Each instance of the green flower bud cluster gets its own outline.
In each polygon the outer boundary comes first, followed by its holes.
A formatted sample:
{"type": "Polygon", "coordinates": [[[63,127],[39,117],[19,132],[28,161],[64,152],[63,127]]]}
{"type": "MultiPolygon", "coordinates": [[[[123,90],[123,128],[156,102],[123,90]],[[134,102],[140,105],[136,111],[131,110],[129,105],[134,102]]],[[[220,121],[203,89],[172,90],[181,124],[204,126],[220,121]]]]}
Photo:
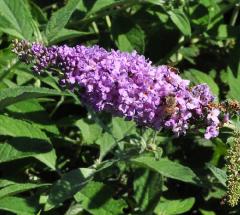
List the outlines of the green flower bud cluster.
{"type": "Polygon", "coordinates": [[[227,201],[230,206],[235,206],[238,204],[240,197],[240,131],[235,131],[234,137],[232,138],[231,139],[231,145],[229,149],[226,157],[227,165],[227,201]]]}

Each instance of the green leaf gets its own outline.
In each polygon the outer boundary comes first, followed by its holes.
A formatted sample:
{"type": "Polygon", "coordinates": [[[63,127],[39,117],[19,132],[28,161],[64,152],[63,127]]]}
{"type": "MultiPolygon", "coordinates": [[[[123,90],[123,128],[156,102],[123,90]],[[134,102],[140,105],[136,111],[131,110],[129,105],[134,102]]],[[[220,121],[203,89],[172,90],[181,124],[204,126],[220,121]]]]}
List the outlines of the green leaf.
{"type": "Polygon", "coordinates": [[[129,52],[135,50],[139,52],[139,53],[143,53],[145,49],[145,37],[144,32],[141,28],[141,27],[134,23],[128,17],[118,16],[120,17],[116,17],[113,19],[112,28],[112,34],[116,44],[119,50],[123,51],[127,51],[129,52]]]}
{"type": "Polygon", "coordinates": [[[82,204],[72,204],[68,209],[64,215],[81,215],[81,213],[83,210],[82,206],[80,205],[82,204]]]}
{"type": "Polygon", "coordinates": [[[202,30],[203,29],[207,29],[207,27],[210,21],[210,17],[208,7],[207,7],[200,3],[201,4],[196,4],[192,7],[189,8],[190,14],[191,14],[190,17],[191,25],[192,23],[193,27],[197,27],[197,28],[202,30]]]}
{"type": "Polygon", "coordinates": [[[216,215],[216,213],[214,211],[210,211],[202,209],[200,209],[201,215],[216,215]]]}
{"type": "Polygon", "coordinates": [[[50,40],[55,37],[64,27],[68,22],[70,18],[73,13],[77,8],[78,5],[81,0],[69,0],[66,5],[62,8],[53,13],[48,23],[47,24],[46,30],[46,34],[48,41],[52,41],[50,40]]]}
{"type": "Polygon", "coordinates": [[[31,6],[31,12],[33,16],[39,23],[43,24],[44,22],[44,25],[47,21],[47,15],[46,11],[41,10],[44,8],[42,8],[32,1],[29,2],[29,3],[31,6]]]}
{"type": "Polygon", "coordinates": [[[222,188],[218,186],[213,186],[209,191],[207,196],[204,198],[206,202],[207,201],[211,199],[219,199],[220,202],[225,196],[226,198],[226,188],[222,188]]]}
{"type": "Polygon", "coordinates": [[[5,86],[6,85],[2,82],[8,78],[11,79],[12,75],[13,77],[12,69],[18,64],[18,60],[17,60],[15,55],[8,49],[5,49],[0,51],[0,88],[4,88],[5,86]]]}
{"type": "Polygon", "coordinates": [[[14,195],[16,194],[30,190],[41,187],[48,186],[48,184],[41,184],[25,183],[14,183],[16,184],[12,184],[5,187],[1,189],[0,190],[0,199],[6,196],[14,195]]]}
{"type": "Polygon", "coordinates": [[[0,91],[0,109],[2,109],[7,106],[15,103],[21,101],[34,98],[49,96],[70,95],[67,93],[61,92],[54,90],[46,88],[40,88],[29,86],[25,86],[21,87],[7,88],[0,91]]]}
{"type": "Polygon", "coordinates": [[[15,183],[16,182],[6,179],[0,179],[0,188],[2,188],[10,185],[15,183]]]}
{"type": "Polygon", "coordinates": [[[229,98],[236,99],[240,101],[240,90],[239,86],[240,76],[240,40],[237,36],[236,44],[235,42],[235,46],[231,51],[231,53],[226,71],[227,74],[225,78],[228,80],[225,80],[229,86],[230,89],[227,96],[229,98]]]}
{"type": "Polygon", "coordinates": [[[45,142],[50,142],[49,138],[47,137],[45,133],[31,124],[24,121],[12,118],[8,116],[2,115],[0,115],[0,135],[4,135],[14,137],[25,137],[41,139],[47,141],[45,142]]]}
{"type": "Polygon", "coordinates": [[[185,72],[184,71],[184,76],[188,79],[192,81],[195,84],[201,84],[206,83],[210,88],[213,94],[217,96],[219,95],[219,88],[215,81],[214,80],[211,76],[198,70],[194,69],[190,69],[185,72]]]}
{"type": "Polygon", "coordinates": [[[0,144],[0,162],[5,162],[26,157],[34,157],[44,163],[51,168],[55,169],[56,156],[54,150],[51,145],[49,138],[38,128],[31,124],[24,121],[8,117],[9,116],[0,115],[0,135],[15,137],[10,139],[6,143],[0,144]]]}
{"type": "MultiPolygon", "coordinates": [[[[58,91],[61,91],[61,89],[59,85],[58,86],[59,80],[60,79],[54,76],[53,77],[51,73],[46,73],[49,75],[45,77],[39,77],[40,81],[41,81],[45,84],[46,84],[52,88],[58,91]]],[[[70,92],[68,93],[72,95],[74,93],[70,92]]]]}
{"type": "Polygon", "coordinates": [[[55,207],[59,207],[61,203],[68,199],[73,197],[73,195],[82,189],[90,179],[93,174],[94,174],[95,170],[93,169],[84,168],[80,168],[71,171],[67,173],[60,179],[55,183],[53,185],[50,191],[47,202],[45,206],[45,210],[49,210],[55,207]]]}
{"type": "Polygon", "coordinates": [[[101,126],[96,123],[89,121],[81,119],[74,124],[81,130],[81,133],[84,141],[84,143],[88,144],[92,144],[99,138],[102,133],[102,129],[101,126]]]}
{"type": "Polygon", "coordinates": [[[0,157],[1,155],[0,163],[4,162],[8,162],[11,161],[28,157],[33,157],[45,164],[52,169],[55,170],[56,156],[55,152],[51,146],[45,142],[40,140],[25,138],[19,138],[21,137],[17,138],[11,139],[4,143],[0,144],[0,157]]]}
{"type": "Polygon", "coordinates": [[[213,143],[212,141],[210,145],[214,147],[213,151],[214,151],[211,159],[210,162],[212,165],[217,166],[219,163],[222,157],[226,156],[228,147],[226,143],[225,144],[225,140],[221,140],[220,138],[216,138],[213,143]]]}
{"type": "MultiPolygon", "coordinates": [[[[224,18],[223,14],[224,15],[228,9],[229,5],[231,10],[231,4],[225,5],[221,5],[220,7],[220,4],[214,0],[200,0],[200,2],[198,2],[208,9],[209,17],[209,22],[208,29],[210,29],[220,22],[224,18]]],[[[233,3],[232,5],[234,5],[233,3]]]]}
{"type": "Polygon", "coordinates": [[[0,15],[0,30],[6,33],[18,38],[31,40],[34,32],[33,20],[30,12],[28,8],[27,4],[25,0],[20,1],[18,0],[0,0],[0,6],[1,10],[0,15]]]}
{"type": "Polygon", "coordinates": [[[200,53],[200,51],[198,47],[193,45],[190,47],[183,47],[179,50],[179,54],[181,54],[178,56],[182,55],[183,57],[184,58],[190,62],[190,63],[195,64],[196,64],[195,60],[200,53]]]}
{"type": "Polygon", "coordinates": [[[57,127],[52,121],[43,107],[37,100],[31,99],[33,100],[28,100],[16,103],[7,107],[8,112],[15,118],[22,119],[24,118],[25,121],[33,122],[35,126],[41,129],[57,135],[59,134],[59,131],[57,127]]]}
{"type": "Polygon", "coordinates": [[[171,11],[168,13],[172,21],[180,31],[181,31],[183,35],[187,36],[191,36],[191,28],[190,23],[187,17],[183,11],[178,9],[174,9],[176,10],[171,11]]]}
{"type": "Polygon", "coordinates": [[[62,29],[55,35],[53,36],[55,37],[50,38],[49,43],[49,44],[53,44],[57,43],[70,39],[93,34],[94,33],[88,32],[84,32],[75,30],[67,29],[64,28],[62,29]]]}
{"type": "Polygon", "coordinates": [[[134,3],[138,4],[140,2],[137,0],[100,0],[96,0],[94,1],[81,1],[79,5],[79,10],[85,12],[87,17],[89,17],[94,16],[94,15],[103,11],[104,12],[109,12],[109,13],[113,12],[116,8],[117,7],[122,7],[129,4],[134,3]]]}
{"type": "Polygon", "coordinates": [[[0,210],[2,210],[14,213],[14,214],[29,215],[37,214],[38,210],[39,210],[39,206],[34,202],[33,201],[22,198],[16,197],[6,197],[2,199],[0,199],[0,210]]]}
{"type": "Polygon", "coordinates": [[[100,147],[100,159],[102,159],[111,149],[117,145],[117,142],[111,134],[105,132],[96,142],[100,147]]]}
{"type": "Polygon", "coordinates": [[[167,177],[185,182],[196,184],[199,184],[199,180],[195,173],[188,167],[184,166],[180,164],[169,160],[164,158],[159,160],[156,160],[152,157],[137,157],[139,158],[131,159],[131,161],[139,165],[144,166],[153,170],[167,177]]]}
{"type": "Polygon", "coordinates": [[[216,37],[217,40],[226,40],[232,38],[236,38],[238,34],[239,36],[240,31],[240,27],[238,26],[236,27],[224,24],[220,24],[222,25],[215,26],[217,27],[213,29],[208,33],[212,36],[216,37]]]}
{"type": "Polygon", "coordinates": [[[18,86],[26,84],[28,82],[34,78],[34,75],[29,73],[25,72],[26,67],[24,67],[22,68],[18,66],[17,68],[13,68],[11,72],[13,72],[17,75],[16,80],[18,86]]]}
{"type": "Polygon", "coordinates": [[[173,215],[182,214],[188,212],[193,206],[195,202],[195,198],[191,197],[191,198],[176,200],[166,200],[159,202],[159,203],[155,209],[154,211],[156,214],[173,215]]]}
{"type": "Polygon", "coordinates": [[[118,1],[115,0],[98,0],[94,2],[94,4],[88,12],[88,15],[95,13],[107,7],[108,6],[112,5],[114,3],[118,1]]]}
{"type": "Polygon", "coordinates": [[[132,121],[127,121],[122,118],[118,117],[113,117],[112,122],[112,133],[114,137],[118,140],[120,140],[124,138],[126,136],[132,134],[136,132],[136,124],[132,121]]]}
{"type": "MultiPolygon", "coordinates": [[[[12,68],[12,66],[16,65],[16,63],[17,59],[15,54],[9,49],[1,49],[0,52],[0,72],[2,70],[6,70],[12,68]]],[[[2,75],[1,73],[0,78],[2,75]]]]}
{"type": "Polygon", "coordinates": [[[229,86],[230,90],[228,91],[227,98],[235,99],[239,101],[240,101],[240,89],[239,85],[240,81],[240,73],[239,71],[235,77],[234,74],[230,68],[228,66],[227,71],[227,73],[225,77],[225,82],[226,80],[229,86]]]}
{"type": "Polygon", "coordinates": [[[151,171],[147,169],[139,168],[137,168],[134,173],[134,198],[137,204],[137,205],[141,210],[141,212],[143,212],[147,213],[148,210],[152,211],[156,206],[156,205],[159,201],[161,194],[162,194],[163,180],[160,174],[156,172],[151,171]]]}
{"type": "Polygon", "coordinates": [[[164,2],[157,0],[146,0],[146,2],[156,5],[160,5],[160,6],[164,5],[164,2]]]}
{"type": "Polygon", "coordinates": [[[94,215],[114,215],[123,214],[123,208],[127,206],[125,202],[121,199],[116,200],[112,198],[113,192],[114,194],[114,189],[104,184],[99,182],[91,181],[79,192],[74,196],[77,202],[79,202],[83,208],[89,212],[94,215]]]}
{"type": "Polygon", "coordinates": [[[219,181],[222,185],[226,187],[227,175],[225,171],[214,166],[210,164],[207,164],[207,166],[213,174],[219,181]]]}

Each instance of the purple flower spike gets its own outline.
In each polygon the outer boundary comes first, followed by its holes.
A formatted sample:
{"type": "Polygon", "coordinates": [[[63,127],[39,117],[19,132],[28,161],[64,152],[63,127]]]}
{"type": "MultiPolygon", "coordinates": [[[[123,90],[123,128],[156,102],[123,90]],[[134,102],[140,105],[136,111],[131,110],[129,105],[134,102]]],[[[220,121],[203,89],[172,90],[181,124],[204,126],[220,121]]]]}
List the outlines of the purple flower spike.
{"type": "Polygon", "coordinates": [[[82,45],[78,45],[74,47],[68,47],[68,45],[47,47],[37,43],[30,44],[23,41],[15,44],[14,52],[19,55],[20,59],[24,59],[32,62],[34,71],[40,73],[45,70],[49,70],[56,69],[61,70],[60,82],[72,89],[82,89],[80,97],[97,111],[108,111],[114,115],[134,120],[139,124],[151,127],[155,129],[166,128],[172,130],[176,135],[185,134],[187,129],[197,127],[201,125],[207,128],[205,136],[206,139],[217,136],[220,122],[218,118],[220,111],[215,108],[209,108],[209,104],[214,101],[214,97],[206,84],[201,84],[191,88],[189,86],[190,82],[181,78],[178,74],[176,74],[174,68],[164,65],[156,67],[152,65],[152,62],[135,52],[129,53],[112,50],[108,51],[98,46],[86,47],[82,45]],[[28,44],[27,49],[24,44],[28,44]]]}

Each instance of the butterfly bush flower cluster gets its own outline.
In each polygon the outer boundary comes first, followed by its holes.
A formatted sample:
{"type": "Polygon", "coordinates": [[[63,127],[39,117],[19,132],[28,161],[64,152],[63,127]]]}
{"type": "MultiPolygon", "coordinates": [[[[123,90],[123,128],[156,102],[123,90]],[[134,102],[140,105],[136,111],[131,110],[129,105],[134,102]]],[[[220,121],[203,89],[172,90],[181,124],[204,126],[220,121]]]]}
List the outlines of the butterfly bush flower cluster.
{"type": "Polygon", "coordinates": [[[83,101],[98,111],[106,111],[111,113],[116,116],[120,116],[126,119],[136,121],[138,124],[147,126],[158,130],[162,128],[172,130],[176,135],[185,134],[188,129],[193,129],[206,128],[205,134],[205,138],[209,139],[217,136],[220,124],[219,116],[221,111],[218,108],[209,106],[214,102],[214,97],[206,84],[200,84],[190,88],[190,81],[182,79],[179,75],[175,73],[175,69],[166,65],[158,66],[153,66],[151,61],[147,60],[144,56],[140,55],[135,52],[129,53],[112,50],[108,51],[98,46],[87,47],[82,45],[78,45],[74,47],[70,47],[66,45],[46,47],[39,43],[30,43],[26,41],[15,42],[13,51],[17,54],[22,61],[33,64],[33,70],[38,73],[42,73],[45,70],[60,70],[59,77],[61,83],[71,89],[81,89],[78,91],[83,101]]]}

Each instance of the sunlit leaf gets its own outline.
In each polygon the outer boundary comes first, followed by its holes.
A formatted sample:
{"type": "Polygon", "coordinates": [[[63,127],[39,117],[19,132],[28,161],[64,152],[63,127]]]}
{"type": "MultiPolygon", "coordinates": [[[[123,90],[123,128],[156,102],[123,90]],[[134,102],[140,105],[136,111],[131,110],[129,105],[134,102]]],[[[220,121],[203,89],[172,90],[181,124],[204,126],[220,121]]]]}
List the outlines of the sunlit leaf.
{"type": "Polygon", "coordinates": [[[165,158],[161,158],[160,160],[156,160],[152,157],[147,157],[142,156],[137,158],[131,159],[132,162],[142,166],[144,166],[153,170],[167,177],[185,182],[196,184],[199,184],[199,180],[195,173],[188,167],[184,166],[180,164],[169,160],[165,158]]]}
{"type": "Polygon", "coordinates": [[[163,179],[159,173],[148,170],[150,169],[137,168],[134,173],[134,198],[137,203],[137,205],[141,210],[143,212],[147,213],[147,211],[152,210],[155,208],[160,199],[160,197],[162,193],[163,183],[163,179]]]}
{"type": "Polygon", "coordinates": [[[193,206],[195,202],[195,199],[193,198],[186,198],[188,199],[170,200],[166,200],[159,202],[159,203],[155,209],[154,211],[155,213],[161,215],[159,214],[173,215],[182,214],[188,212],[193,206]]]}
{"type": "Polygon", "coordinates": [[[0,30],[13,36],[23,39],[28,39],[28,40],[32,38],[34,32],[33,19],[32,19],[30,11],[28,10],[27,3],[25,0],[20,1],[18,0],[0,0],[0,6],[1,10],[0,15],[0,30]]]}
{"type": "Polygon", "coordinates": [[[86,185],[81,191],[75,194],[75,199],[80,203],[83,208],[92,214],[95,215],[103,214],[104,215],[118,215],[123,214],[123,208],[127,206],[125,202],[122,199],[116,200],[112,197],[114,190],[110,187],[99,182],[92,181],[86,185]]]}
{"type": "Polygon", "coordinates": [[[53,185],[50,191],[48,198],[47,203],[45,206],[45,210],[49,210],[55,207],[57,207],[67,199],[71,198],[76,193],[83,188],[83,187],[91,177],[93,175],[94,171],[93,169],[84,168],[80,168],[71,171],[67,173],[60,179],[55,183],[53,185]]]}
{"type": "Polygon", "coordinates": [[[20,183],[22,184],[18,183],[14,183],[16,184],[11,184],[1,189],[0,190],[0,199],[6,196],[14,195],[19,193],[23,192],[37,188],[47,186],[47,184],[41,184],[25,183],[20,183]]]}
{"type": "Polygon", "coordinates": [[[87,144],[91,144],[95,142],[100,136],[102,132],[102,128],[96,123],[89,121],[81,119],[76,122],[76,126],[81,130],[81,134],[83,138],[83,141],[87,144]]]}
{"type": "Polygon", "coordinates": [[[61,92],[54,90],[46,88],[40,88],[29,86],[23,86],[21,87],[7,88],[0,91],[0,109],[2,109],[7,106],[15,103],[21,101],[29,99],[42,97],[46,96],[50,96],[69,95],[68,93],[61,92]]]}
{"type": "Polygon", "coordinates": [[[191,28],[190,23],[187,17],[183,11],[176,9],[172,11],[169,11],[169,14],[172,21],[176,26],[182,33],[182,34],[186,36],[190,36],[191,34],[191,28]]]}
{"type": "Polygon", "coordinates": [[[85,32],[74,30],[64,28],[62,29],[55,35],[51,38],[50,37],[49,44],[53,44],[61,42],[65,40],[66,40],[79,37],[84,36],[90,35],[94,33],[89,32],[85,32]]]}
{"type": "Polygon", "coordinates": [[[26,157],[34,157],[49,166],[50,168],[55,169],[56,156],[49,139],[44,132],[43,133],[40,129],[33,125],[24,121],[8,117],[9,116],[0,115],[0,135],[15,137],[8,140],[4,143],[0,144],[0,162],[5,162],[14,160],[26,157]]]}
{"type": "Polygon", "coordinates": [[[117,145],[117,141],[112,135],[108,133],[104,133],[96,142],[100,147],[100,158],[103,158],[111,149],[117,145]]]}
{"type": "Polygon", "coordinates": [[[214,166],[210,164],[207,165],[207,166],[211,171],[214,175],[219,181],[222,185],[226,186],[226,182],[227,178],[226,171],[225,171],[214,166]]]}
{"type": "Polygon", "coordinates": [[[114,137],[118,140],[120,140],[124,138],[124,137],[128,135],[133,134],[136,132],[136,124],[132,121],[127,121],[122,118],[118,117],[114,117],[112,120],[112,133],[114,137]]]}
{"type": "Polygon", "coordinates": [[[38,204],[34,201],[18,197],[7,197],[0,199],[0,210],[2,210],[14,213],[14,214],[29,215],[37,214],[40,208],[38,204]]]}
{"type": "Polygon", "coordinates": [[[8,106],[7,109],[10,114],[16,118],[20,119],[24,118],[24,120],[29,122],[33,122],[35,126],[39,128],[55,134],[59,134],[59,131],[57,127],[54,123],[50,118],[48,114],[44,108],[37,100],[33,99],[29,100],[18,102],[8,106]]]}
{"type": "Polygon", "coordinates": [[[139,25],[133,23],[129,18],[124,17],[120,16],[122,17],[115,17],[112,24],[112,32],[114,40],[115,40],[116,44],[121,51],[129,51],[137,50],[138,52],[143,53],[145,49],[145,36],[143,31],[139,25]]]}
{"type": "Polygon", "coordinates": [[[69,0],[65,6],[57,11],[53,13],[48,23],[47,22],[46,32],[46,36],[49,41],[51,41],[52,38],[56,37],[59,33],[64,27],[68,22],[72,14],[77,8],[78,5],[81,0],[69,0]]]}

